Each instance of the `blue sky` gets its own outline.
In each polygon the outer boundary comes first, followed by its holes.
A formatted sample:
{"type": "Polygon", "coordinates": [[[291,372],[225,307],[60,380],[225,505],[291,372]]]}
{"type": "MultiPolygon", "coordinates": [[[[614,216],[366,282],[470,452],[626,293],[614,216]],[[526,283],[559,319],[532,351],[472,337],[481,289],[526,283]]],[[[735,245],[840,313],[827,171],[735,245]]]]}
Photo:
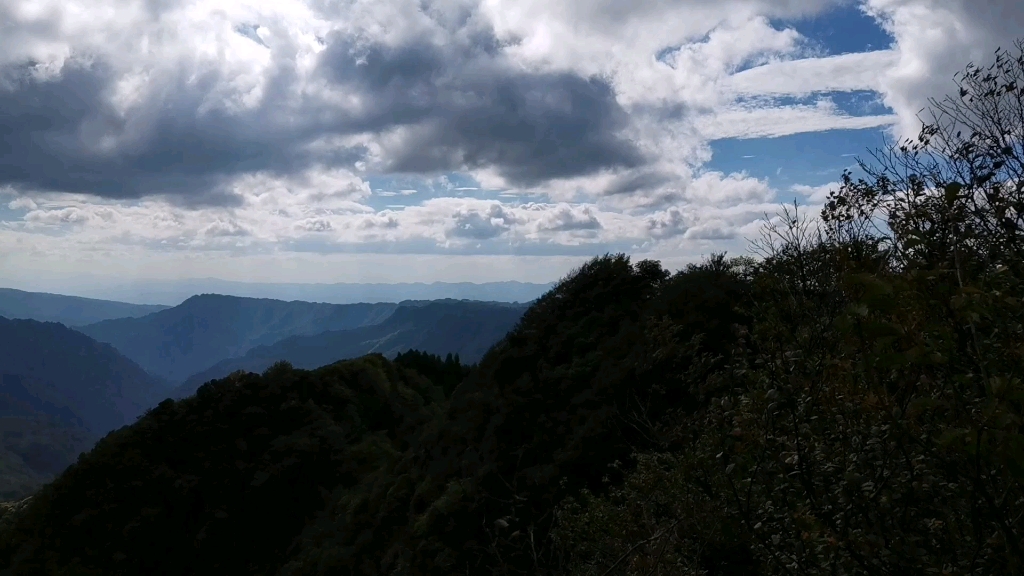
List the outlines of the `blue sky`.
{"type": "MultiPolygon", "coordinates": [[[[885,127],[851,130],[832,130],[802,133],[772,138],[724,139],[711,142],[712,158],[704,168],[728,173],[743,171],[756,178],[765,179],[782,190],[795,185],[821,186],[834,182],[844,169],[858,171],[856,158],[870,160],[867,151],[885,146],[885,127]]],[[[878,19],[867,14],[859,3],[849,2],[815,16],[795,19],[779,19],[772,22],[774,27],[794,29],[824,56],[887,50],[891,48],[894,38],[880,23],[878,19]]],[[[870,90],[827,93],[840,110],[852,116],[873,115],[891,113],[878,92],[870,90]]],[[[787,103],[799,103],[801,98],[790,98],[787,103]]],[[[790,196],[800,200],[798,195],[790,196]]]]}
{"type": "Polygon", "coordinates": [[[211,277],[259,282],[552,281],[596,254],[617,250],[677,267],[715,251],[740,254],[782,204],[797,200],[813,214],[843,172],[889,139],[914,135],[927,100],[950,91],[952,74],[1010,44],[1024,27],[1024,8],[1016,1],[918,0],[605,0],[357,0],[330,4],[306,0],[215,2],[195,0],[9,0],[0,7],[0,134],[0,285],[69,292],[86,283],[211,277]]]}

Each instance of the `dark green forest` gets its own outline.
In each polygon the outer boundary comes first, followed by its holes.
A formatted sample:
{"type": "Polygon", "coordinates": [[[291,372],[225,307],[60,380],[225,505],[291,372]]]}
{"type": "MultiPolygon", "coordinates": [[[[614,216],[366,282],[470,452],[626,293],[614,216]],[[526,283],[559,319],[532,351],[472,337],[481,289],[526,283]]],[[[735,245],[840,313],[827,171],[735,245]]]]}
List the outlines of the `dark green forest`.
{"type": "Polygon", "coordinates": [[[862,163],[863,177],[847,173],[818,216],[793,207],[767,224],[751,258],[716,255],[672,274],[656,262],[612,254],[596,258],[570,274],[529,308],[515,327],[475,365],[414,351],[389,360],[377,354],[306,371],[279,362],[260,375],[242,372],[203,385],[193,397],[162,402],[130,426],[112,432],[50,484],[0,517],[0,565],[13,575],[215,574],[298,575],[839,575],[1024,574],[1024,230],[1024,47],[998,52],[991,67],[969,66],[956,80],[960,96],[935,102],[918,139],[893,144],[862,163]]]}

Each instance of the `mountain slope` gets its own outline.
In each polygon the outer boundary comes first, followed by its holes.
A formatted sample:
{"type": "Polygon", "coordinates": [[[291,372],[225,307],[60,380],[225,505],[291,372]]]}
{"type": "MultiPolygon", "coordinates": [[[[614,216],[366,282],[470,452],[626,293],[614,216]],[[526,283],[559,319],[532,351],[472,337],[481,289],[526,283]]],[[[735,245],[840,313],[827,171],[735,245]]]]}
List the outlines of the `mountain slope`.
{"type": "Polygon", "coordinates": [[[316,335],[290,337],[272,345],[256,347],[241,357],[225,360],[189,378],[171,393],[173,397],[182,398],[192,393],[205,382],[226,376],[238,370],[261,372],[277,361],[286,361],[298,368],[312,369],[345,359],[376,352],[390,357],[400,352],[413,349],[437,355],[457,354],[463,362],[472,363],[480,359],[488,349],[514,327],[526,309],[525,305],[447,300],[443,301],[404,303],[386,320],[378,324],[348,330],[324,332],[316,335]]]}
{"type": "Polygon", "coordinates": [[[68,400],[50,384],[33,378],[9,374],[0,374],[0,484],[0,499],[7,500],[20,498],[32,493],[69,466],[83,452],[94,444],[99,437],[85,428],[83,420],[75,413],[68,400]]]}
{"type": "Polygon", "coordinates": [[[379,322],[395,311],[396,304],[361,304],[339,305],[246,298],[206,294],[189,298],[180,305],[140,318],[110,320],[82,327],[81,331],[99,341],[109,343],[151,373],[173,382],[178,382],[225,359],[242,355],[253,347],[273,343],[289,336],[316,334],[323,331],[347,329],[379,322]]]}
{"type": "MultiPolygon", "coordinates": [[[[390,362],[376,355],[307,371],[279,364],[261,374],[238,374],[201,386],[193,397],[163,403],[134,425],[110,436],[20,510],[1,519],[9,528],[0,532],[0,565],[12,563],[11,574],[194,574],[233,571],[270,575],[362,574],[366,575],[551,574],[556,555],[550,535],[556,504],[585,486],[599,492],[622,475],[612,463],[628,465],[632,451],[652,446],[653,425],[635,417],[661,418],[692,401],[684,379],[697,352],[708,352],[712,359],[732,343],[713,339],[688,346],[692,333],[665,324],[690,319],[696,327],[716,318],[724,326],[736,320],[732,304],[741,294],[726,275],[675,279],[647,261],[632,266],[624,256],[595,260],[535,304],[453,390],[444,374],[459,375],[460,367],[413,353],[390,362]],[[429,383],[415,376],[421,365],[434,375],[429,383]]],[[[436,313],[437,303],[398,311],[389,321],[401,328],[403,316],[430,313],[452,326],[455,316],[436,313]]],[[[712,565],[708,573],[731,574],[712,565]]],[[[382,329],[376,342],[390,342],[382,329]]]]}
{"type": "Polygon", "coordinates": [[[359,479],[384,468],[402,450],[402,439],[439,414],[440,389],[411,370],[404,370],[377,355],[306,372],[281,367],[262,376],[250,374],[205,387],[198,395],[179,402],[165,401],[136,423],[101,440],[93,451],[33,497],[25,515],[12,522],[14,528],[0,537],[0,565],[10,566],[14,574],[48,574],[56,566],[74,565],[69,574],[268,574],[292,552],[290,544],[300,534],[332,490],[344,491],[359,479]]]}
{"type": "Polygon", "coordinates": [[[108,345],[99,343],[59,323],[44,323],[31,320],[12,320],[0,317],[0,479],[0,499],[19,498],[31,493],[56,476],[109,431],[131,423],[166,391],[166,387],[108,345]]]}
{"type": "Polygon", "coordinates": [[[58,323],[45,323],[32,320],[11,320],[0,316],[0,374],[17,376],[44,383],[81,419],[85,427],[100,436],[116,428],[132,422],[166,390],[166,385],[148,374],[143,369],[108,345],[96,341],[83,334],[58,323]]]}
{"type": "Polygon", "coordinates": [[[72,327],[85,325],[111,319],[140,317],[169,307],[160,305],[143,305],[46,293],[30,292],[0,287],[0,316],[15,319],[30,319],[45,322],[58,322],[72,327]]]}

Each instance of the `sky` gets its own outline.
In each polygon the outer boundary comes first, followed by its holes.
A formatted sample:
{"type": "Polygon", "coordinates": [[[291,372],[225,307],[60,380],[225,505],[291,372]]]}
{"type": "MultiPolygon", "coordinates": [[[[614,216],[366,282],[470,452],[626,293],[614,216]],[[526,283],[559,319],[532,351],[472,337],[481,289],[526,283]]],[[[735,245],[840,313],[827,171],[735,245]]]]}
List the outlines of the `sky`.
{"type": "Polygon", "coordinates": [[[1024,26],[1024,4],[1016,0],[384,0],[0,0],[0,286],[71,293],[83,282],[204,278],[260,282],[554,281],[595,255],[616,251],[659,260],[674,269],[714,252],[744,254],[766,220],[794,201],[813,214],[844,171],[889,140],[916,135],[929,98],[950,93],[953,75],[970,62],[988,63],[997,47],[1010,48],[1024,26]]]}

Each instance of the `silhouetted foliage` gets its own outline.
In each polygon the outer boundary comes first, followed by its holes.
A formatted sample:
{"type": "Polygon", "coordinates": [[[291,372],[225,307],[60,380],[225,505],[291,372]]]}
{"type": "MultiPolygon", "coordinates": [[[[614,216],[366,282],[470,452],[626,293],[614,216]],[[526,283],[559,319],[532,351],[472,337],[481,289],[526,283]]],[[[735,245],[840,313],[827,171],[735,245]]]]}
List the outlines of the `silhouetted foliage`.
{"type": "Polygon", "coordinates": [[[471,367],[461,364],[459,355],[448,353],[444,359],[437,355],[415,350],[399,353],[393,360],[396,365],[410,369],[425,377],[441,389],[446,399],[450,397],[455,388],[471,372],[471,367]]]}
{"type": "Polygon", "coordinates": [[[372,356],[310,372],[295,370],[281,362],[262,375],[243,374],[204,386],[194,397],[181,401],[165,400],[136,423],[104,438],[89,454],[34,496],[32,504],[0,543],[1,552],[9,563],[17,550],[16,574],[44,574],[57,565],[82,574],[187,574],[216,572],[273,573],[288,555],[296,537],[334,491],[342,491],[383,466],[401,450],[399,440],[430,414],[422,397],[412,391],[432,386],[414,373],[399,371],[382,357],[372,356]]]}
{"type": "Polygon", "coordinates": [[[1022,157],[1024,45],[1015,56],[999,51],[994,65],[984,71],[971,66],[959,81],[959,98],[938,103],[934,122],[925,126],[918,140],[876,155],[880,166],[864,166],[869,178],[854,182],[848,173],[823,210],[821,227],[791,211],[756,244],[765,259],[751,264],[750,324],[723,369],[694,383],[712,395],[708,408],[675,422],[678,448],[639,455],[639,464],[606,496],[585,491],[562,504],[557,539],[570,554],[572,574],[722,574],[707,562],[707,551],[738,544],[749,561],[748,574],[1024,574],[1024,386],[1024,315],[1021,267],[1022,157]]]}

